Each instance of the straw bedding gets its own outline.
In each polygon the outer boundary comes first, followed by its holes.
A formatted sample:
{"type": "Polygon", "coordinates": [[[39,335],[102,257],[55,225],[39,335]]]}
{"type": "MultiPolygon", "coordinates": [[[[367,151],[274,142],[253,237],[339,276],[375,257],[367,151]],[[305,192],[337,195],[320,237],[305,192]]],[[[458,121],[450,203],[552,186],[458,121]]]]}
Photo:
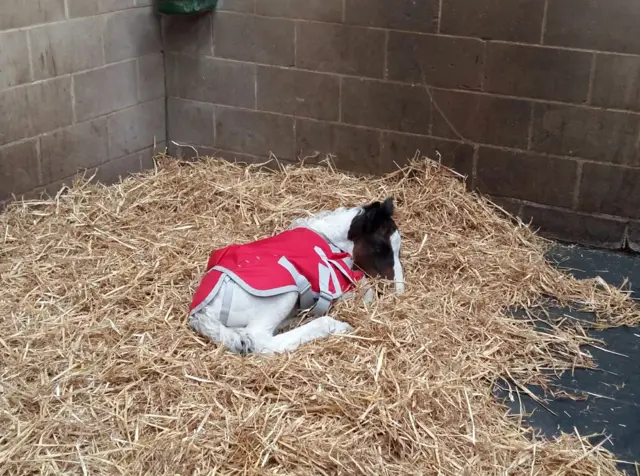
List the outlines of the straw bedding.
{"type": "Polygon", "coordinates": [[[534,434],[492,396],[492,384],[500,377],[510,377],[514,391],[542,381],[542,370],[592,365],[584,345],[588,340],[579,324],[568,322],[545,333],[535,331],[530,322],[508,318],[507,307],[533,307],[552,297],[564,303],[575,301],[597,312],[603,325],[637,324],[640,316],[625,294],[596,281],[577,281],[548,265],[542,256],[548,244],[524,226],[517,226],[488,201],[466,192],[463,183],[450,170],[424,159],[383,178],[354,177],[323,166],[312,167],[249,168],[212,159],[190,164],[160,156],[157,169],[109,187],[81,182],[55,199],[13,204],[1,218],[0,279],[0,471],[4,474],[265,474],[486,475],[617,474],[613,456],[576,433],[551,441],[534,434]],[[356,300],[338,305],[332,314],[356,327],[356,334],[320,340],[281,357],[235,356],[195,335],[186,325],[186,311],[212,248],[254,239],[280,231],[296,217],[325,208],[360,204],[393,195],[398,203],[397,220],[403,234],[407,293],[400,297],[387,293],[368,306],[356,300]]]}

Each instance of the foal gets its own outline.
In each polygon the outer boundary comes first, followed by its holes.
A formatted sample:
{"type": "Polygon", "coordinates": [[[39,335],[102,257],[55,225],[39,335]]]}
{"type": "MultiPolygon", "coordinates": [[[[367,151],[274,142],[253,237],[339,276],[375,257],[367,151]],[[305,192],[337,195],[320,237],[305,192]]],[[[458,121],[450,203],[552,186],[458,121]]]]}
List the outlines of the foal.
{"type": "Polygon", "coordinates": [[[284,233],[243,245],[234,245],[212,252],[206,272],[192,302],[190,313],[190,327],[213,341],[224,345],[234,352],[244,354],[251,352],[269,354],[295,350],[300,345],[315,339],[351,331],[353,327],[326,314],[332,301],[342,298],[364,275],[394,280],[396,293],[404,292],[403,271],[399,258],[401,237],[393,218],[394,207],[392,197],[382,203],[374,202],[365,206],[321,212],[311,217],[296,219],[284,233]],[[317,318],[306,324],[290,331],[275,335],[298,311],[311,308],[317,318]]]}

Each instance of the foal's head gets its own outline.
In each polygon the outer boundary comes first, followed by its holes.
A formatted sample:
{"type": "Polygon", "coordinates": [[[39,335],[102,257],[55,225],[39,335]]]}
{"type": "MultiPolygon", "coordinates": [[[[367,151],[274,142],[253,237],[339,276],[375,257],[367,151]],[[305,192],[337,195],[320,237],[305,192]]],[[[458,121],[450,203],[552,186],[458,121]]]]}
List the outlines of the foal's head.
{"type": "Polygon", "coordinates": [[[352,255],[355,265],[371,277],[382,277],[394,281],[396,292],[400,293],[404,291],[404,284],[403,271],[400,261],[400,253],[401,239],[399,231],[393,219],[394,207],[392,198],[387,198],[383,203],[377,201],[365,206],[350,208],[341,208],[331,211],[323,211],[309,217],[301,218],[293,221],[290,228],[307,227],[323,234],[334,244],[352,255]]]}
{"type": "Polygon", "coordinates": [[[361,207],[356,216],[352,219],[348,233],[348,238],[353,244],[353,250],[352,255],[356,266],[371,277],[381,277],[395,281],[396,292],[404,292],[403,272],[400,260],[400,251],[401,239],[399,231],[393,217],[394,207],[392,198],[387,198],[383,203],[377,201],[365,206],[361,207]]]}

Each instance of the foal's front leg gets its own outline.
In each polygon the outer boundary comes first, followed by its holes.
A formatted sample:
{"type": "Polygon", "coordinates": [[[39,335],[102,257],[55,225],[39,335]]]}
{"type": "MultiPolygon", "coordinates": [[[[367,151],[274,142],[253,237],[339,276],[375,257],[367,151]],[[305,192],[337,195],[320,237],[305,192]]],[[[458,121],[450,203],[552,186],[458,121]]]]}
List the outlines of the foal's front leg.
{"type": "MultiPolygon", "coordinates": [[[[362,282],[364,283],[365,292],[362,299],[366,306],[373,302],[375,296],[375,292],[373,288],[367,284],[366,278],[362,278],[362,282]]],[[[342,295],[341,299],[346,301],[352,299],[357,295],[354,291],[348,291],[342,295]]]]}
{"type": "Polygon", "coordinates": [[[257,351],[263,353],[281,353],[295,350],[301,345],[316,339],[328,337],[329,335],[342,334],[350,332],[354,329],[349,324],[335,319],[329,316],[323,316],[290,331],[279,334],[261,342],[261,347],[257,351]]]}

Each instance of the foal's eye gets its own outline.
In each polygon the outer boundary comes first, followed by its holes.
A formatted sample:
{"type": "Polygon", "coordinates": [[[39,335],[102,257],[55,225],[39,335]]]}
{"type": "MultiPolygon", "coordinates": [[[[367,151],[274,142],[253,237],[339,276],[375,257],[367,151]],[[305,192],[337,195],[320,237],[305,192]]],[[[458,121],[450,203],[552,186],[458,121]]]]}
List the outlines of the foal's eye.
{"type": "Polygon", "coordinates": [[[379,244],[374,247],[376,254],[382,255],[386,255],[391,253],[391,251],[388,245],[383,244],[379,244]]]}

